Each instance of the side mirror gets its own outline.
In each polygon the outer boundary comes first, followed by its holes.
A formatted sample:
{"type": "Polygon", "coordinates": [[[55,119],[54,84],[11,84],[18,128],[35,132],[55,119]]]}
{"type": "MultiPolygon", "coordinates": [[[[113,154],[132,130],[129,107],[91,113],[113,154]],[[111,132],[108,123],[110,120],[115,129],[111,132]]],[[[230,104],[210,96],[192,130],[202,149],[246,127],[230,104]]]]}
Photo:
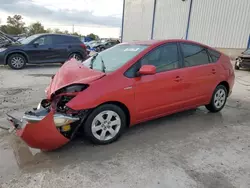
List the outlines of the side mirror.
{"type": "Polygon", "coordinates": [[[38,47],[39,45],[39,43],[35,43],[37,42],[33,43],[34,48],[35,47],[38,47]]]}
{"type": "Polygon", "coordinates": [[[152,75],[156,73],[156,67],[152,65],[143,65],[140,69],[138,73],[140,74],[138,75],[152,75]]]}

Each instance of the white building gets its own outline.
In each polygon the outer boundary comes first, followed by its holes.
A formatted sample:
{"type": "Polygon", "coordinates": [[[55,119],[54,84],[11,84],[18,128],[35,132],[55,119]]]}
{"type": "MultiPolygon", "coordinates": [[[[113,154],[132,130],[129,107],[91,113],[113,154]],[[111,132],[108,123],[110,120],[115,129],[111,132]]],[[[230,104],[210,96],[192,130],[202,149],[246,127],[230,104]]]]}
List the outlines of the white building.
{"type": "Polygon", "coordinates": [[[123,42],[135,40],[161,39],[178,38],[193,40],[218,48],[223,48],[244,49],[249,45],[250,41],[250,0],[124,0],[123,24],[121,37],[123,42]]]}

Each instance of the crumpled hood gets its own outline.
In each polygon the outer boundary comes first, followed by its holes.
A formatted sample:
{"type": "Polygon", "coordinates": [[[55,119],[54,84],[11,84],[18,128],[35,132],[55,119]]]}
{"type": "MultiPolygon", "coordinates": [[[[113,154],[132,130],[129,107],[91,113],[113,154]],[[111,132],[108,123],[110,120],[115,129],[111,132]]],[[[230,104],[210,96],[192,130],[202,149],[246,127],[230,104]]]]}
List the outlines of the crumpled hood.
{"type": "Polygon", "coordinates": [[[11,49],[9,50],[19,49],[23,46],[25,46],[23,44],[15,43],[3,42],[5,43],[1,43],[0,46],[6,48],[11,49]]]}
{"type": "Polygon", "coordinates": [[[50,98],[51,94],[52,94],[59,89],[69,85],[78,83],[83,84],[88,84],[91,82],[101,78],[101,77],[105,76],[105,73],[99,71],[93,70],[83,65],[78,61],[74,59],[71,59],[62,66],[55,75],[46,91],[47,97],[50,98]]]}

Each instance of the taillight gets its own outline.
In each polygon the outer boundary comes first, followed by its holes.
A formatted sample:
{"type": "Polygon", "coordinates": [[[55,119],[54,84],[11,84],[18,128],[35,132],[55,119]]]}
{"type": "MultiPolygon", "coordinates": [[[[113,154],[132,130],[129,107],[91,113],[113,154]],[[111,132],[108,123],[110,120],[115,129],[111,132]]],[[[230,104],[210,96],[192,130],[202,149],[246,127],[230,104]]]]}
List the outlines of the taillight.
{"type": "Polygon", "coordinates": [[[85,44],[80,44],[80,46],[86,50],[86,48],[87,48],[85,44]]]}

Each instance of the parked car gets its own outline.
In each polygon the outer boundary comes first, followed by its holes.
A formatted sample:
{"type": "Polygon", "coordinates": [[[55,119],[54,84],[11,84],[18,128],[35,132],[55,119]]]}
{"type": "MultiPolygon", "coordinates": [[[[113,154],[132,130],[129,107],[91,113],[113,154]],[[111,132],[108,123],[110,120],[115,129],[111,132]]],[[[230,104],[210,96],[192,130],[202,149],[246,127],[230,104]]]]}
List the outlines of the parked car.
{"type": "Polygon", "coordinates": [[[241,55],[236,58],[235,67],[236,70],[239,70],[241,68],[250,68],[250,48],[248,49],[243,52],[242,53],[241,55]]]}
{"type": "Polygon", "coordinates": [[[93,40],[93,41],[88,42],[86,46],[89,51],[96,51],[95,47],[101,43],[98,41],[93,40]]]}
{"type": "Polygon", "coordinates": [[[96,50],[94,51],[100,52],[104,50],[114,46],[115,45],[121,43],[119,41],[115,41],[107,40],[109,41],[104,41],[95,45],[93,48],[96,50]]]}
{"type": "Polygon", "coordinates": [[[13,69],[20,69],[24,68],[27,63],[33,64],[48,63],[63,63],[67,60],[73,57],[79,60],[85,60],[87,56],[86,46],[82,43],[78,37],[73,36],[69,35],[49,34],[36,34],[22,40],[13,42],[8,42],[0,48],[0,63],[9,65],[13,69]]]}
{"type": "Polygon", "coordinates": [[[235,77],[233,67],[228,56],[212,48],[202,44],[186,40],[165,40],[163,41],[141,41],[119,44],[102,52],[96,54],[92,57],[82,62],[72,59],[63,65],[52,79],[49,86],[46,90],[47,98],[41,101],[36,110],[32,110],[24,114],[23,120],[29,122],[26,125],[9,115],[9,119],[13,124],[18,134],[29,146],[46,150],[52,150],[60,147],[71,140],[79,130],[83,130],[86,136],[93,142],[97,144],[108,144],[118,139],[126,128],[136,124],[171,114],[205,105],[210,112],[218,112],[222,110],[226,102],[232,91],[235,77]]]}

